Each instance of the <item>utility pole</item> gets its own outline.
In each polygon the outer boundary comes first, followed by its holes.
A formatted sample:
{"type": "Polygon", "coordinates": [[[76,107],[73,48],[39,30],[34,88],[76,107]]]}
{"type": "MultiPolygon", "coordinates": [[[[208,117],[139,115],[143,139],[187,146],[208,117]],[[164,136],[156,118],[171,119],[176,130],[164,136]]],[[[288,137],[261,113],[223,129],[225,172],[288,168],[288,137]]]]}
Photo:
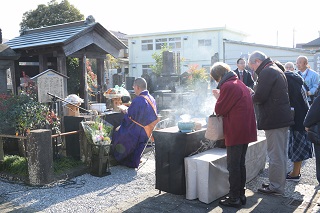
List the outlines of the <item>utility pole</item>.
{"type": "Polygon", "coordinates": [[[293,48],[295,48],[295,28],[293,28],[293,48]]]}

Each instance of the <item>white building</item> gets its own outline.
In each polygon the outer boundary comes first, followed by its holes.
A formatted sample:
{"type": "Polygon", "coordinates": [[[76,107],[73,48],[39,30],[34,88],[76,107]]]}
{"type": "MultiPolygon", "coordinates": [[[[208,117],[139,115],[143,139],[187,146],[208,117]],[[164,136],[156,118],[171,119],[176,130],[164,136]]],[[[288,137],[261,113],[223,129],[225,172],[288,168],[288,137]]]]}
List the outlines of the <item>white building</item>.
{"type": "Polygon", "coordinates": [[[245,33],[224,27],[219,27],[217,28],[211,28],[176,31],[152,33],[132,35],[128,35],[129,63],[129,76],[134,77],[140,77],[144,71],[152,72],[151,71],[150,65],[155,64],[155,60],[152,58],[152,54],[160,50],[162,45],[170,46],[175,54],[175,62],[178,68],[177,74],[181,74],[187,70],[189,65],[197,64],[201,67],[209,68],[214,61],[224,61],[227,63],[234,69],[236,68],[236,61],[239,57],[243,57],[247,58],[248,54],[256,50],[262,51],[274,60],[277,60],[283,63],[290,61],[294,62],[299,55],[304,55],[308,57],[311,67],[313,67],[314,55],[314,51],[300,49],[271,46],[244,42],[247,37],[245,33]]]}

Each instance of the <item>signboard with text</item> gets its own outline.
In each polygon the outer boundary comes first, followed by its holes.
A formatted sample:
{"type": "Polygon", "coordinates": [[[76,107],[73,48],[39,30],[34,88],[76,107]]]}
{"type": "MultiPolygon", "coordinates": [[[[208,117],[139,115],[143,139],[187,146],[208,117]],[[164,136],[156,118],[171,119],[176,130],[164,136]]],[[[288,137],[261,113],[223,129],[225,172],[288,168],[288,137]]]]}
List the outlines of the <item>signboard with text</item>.
{"type": "Polygon", "coordinates": [[[61,98],[63,98],[67,95],[64,94],[64,81],[67,77],[53,70],[47,70],[34,77],[32,77],[36,80],[38,89],[38,101],[42,103],[47,102],[51,102],[51,97],[46,93],[50,93],[61,98]]]}

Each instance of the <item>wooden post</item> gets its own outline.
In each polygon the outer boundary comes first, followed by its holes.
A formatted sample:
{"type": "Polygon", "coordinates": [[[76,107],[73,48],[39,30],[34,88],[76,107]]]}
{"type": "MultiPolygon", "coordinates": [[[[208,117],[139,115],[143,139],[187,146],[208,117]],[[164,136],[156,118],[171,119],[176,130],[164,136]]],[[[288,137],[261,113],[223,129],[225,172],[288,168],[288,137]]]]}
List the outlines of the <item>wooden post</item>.
{"type": "Polygon", "coordinates": [[[3,140],[1,136],[0,139],[0,162],[4,160],[4,155],[3,144],[3,140]]]}
{"type": "Polygon", "coordinates": [[[36,130],[32,130],[28,136],[28,141],[27,146],[28,154],[27,158],[28,162],[28,166],[29,180],[30,185],[43,185],[51,183],[54,180],[53,175],[53,152],[51,138],[51,130],[45,129],[38,129],[36,130]]]}

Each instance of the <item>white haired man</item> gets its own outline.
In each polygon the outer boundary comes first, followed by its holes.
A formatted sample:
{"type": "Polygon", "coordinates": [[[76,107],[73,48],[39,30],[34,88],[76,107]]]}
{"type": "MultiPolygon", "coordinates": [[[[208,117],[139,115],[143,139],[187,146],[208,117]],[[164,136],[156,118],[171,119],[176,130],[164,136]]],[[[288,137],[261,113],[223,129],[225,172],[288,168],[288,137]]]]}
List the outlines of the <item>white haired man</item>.
{"type": "Polygon", "coordinates": [[[248,65],[258,76],[257,84],[255,88],[255,92],[252,91],[253,102],[257,105],[258,113],[258,120],[257,118],[258,129],[265,130],[265,133],[267,141],[267,150],[269,158],[269,178],[270,184],[263,184],[262,188],[258,188],[258,192],[266,194],[279,195],[284,193],[286,180],[287,166],[287,152],[288,134],[289,126],[293,125],[294,123],[289,100],[287,80],[282,70],[269,58],[263,53],[255,50],[250,56],[248,65]]]}

